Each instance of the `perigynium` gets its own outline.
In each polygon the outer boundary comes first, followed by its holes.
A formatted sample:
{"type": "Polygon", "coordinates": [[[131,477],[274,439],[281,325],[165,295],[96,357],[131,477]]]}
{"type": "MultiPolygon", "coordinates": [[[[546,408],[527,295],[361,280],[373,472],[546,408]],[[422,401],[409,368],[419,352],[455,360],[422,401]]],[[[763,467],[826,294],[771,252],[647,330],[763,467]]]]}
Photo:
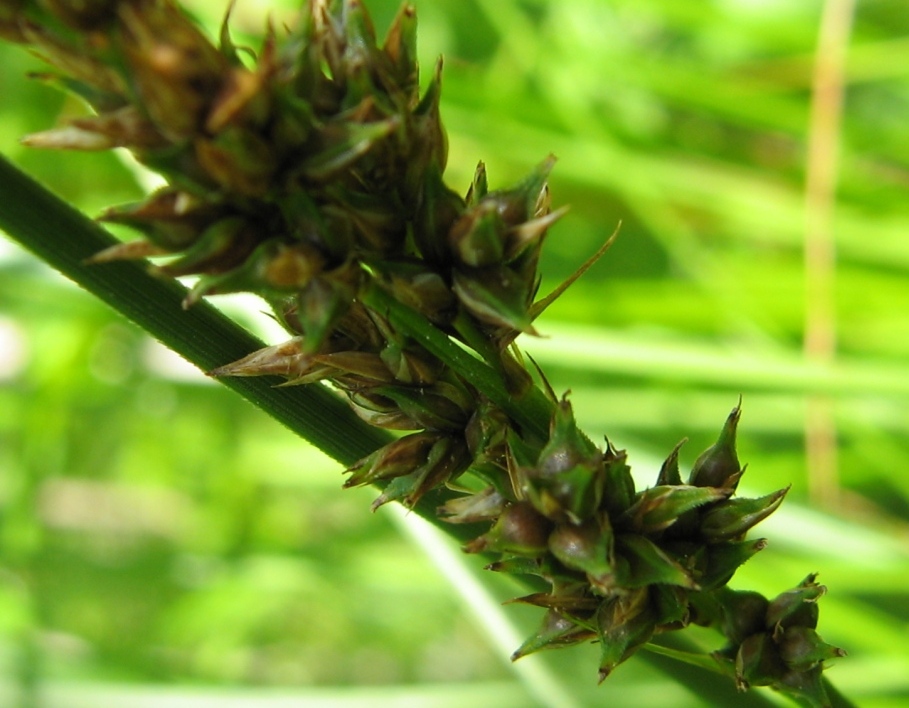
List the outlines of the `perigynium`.
{"type": "Polygon", "coordinates": [[[540,576],[549,589],[518,599],[545,610],[540,627],[513,656],[593,640],[599,642],[601,681],[655,635],[695,624],[716,626],[728,643],[712,656],[740,686],[769,685],[818,707],[829,703],[820,677],[825,661],[844,654],[817,635],[817,600],[825,591],[811,577],[773,600],[726,586],[736,569],[765,546],[764,539],[746,540],[747,532],[781,505],[786,488],[755,499],[734,497],[743,471],[734,448],[740,408],[733,409],[715,445],[703,453],[683,481],[676,446],[658,472],[653,487],[637,490],[624,451],[596,445],[578,428],[568,397],[554,394],[542,373],[528,366],[513,341],[521,333],[535,334],[534,320],[557,294],[538,298],[540,255],[547,233],[565,210],[552,210],[547,178],[555,162],[550,155],[519,185],[491,191],[483,163],[463,197],[444,183],[447,143],[440,116],[441,59],[422,94],[418,86],[415,8],[403,4],[381,45],[362,2],[311,0],[293,29],[268,27],[256,54],[233,44],[226,17],[216,44],[170,0],[0,0],[0,37],[29,46],[52,66],[43,78],[85,99],[93,114],[24,139],[34,147],[91,150],[125,147],[169,183],[139,203],[113,207],[99,218],[133,227],[143,238],[95,255],[96,268],[113,259],[153,257],[161,277],[199,276],[184,305],[210,295],[242,291],[261,295],[292,338],[210,372],[216,376],[280,375],[292,386],[328,380],[369,425],[407,433],[350,467],[345,487],[378,483],[384,488],[374,507],[395,500],[411,507],[429,491],[469,474],[483,483],[438,510],[449,523],[486,522],[489,528],[464,549],[494,555],[491,570],[540,576]],[[506,406],[465,368],[430,347],[382,302],[391,301],[478,355],[474,363],[490,368],[515,406],[506,406]],[[545,419],[532,426],[513,412],[532,397],[544,401],[545,419]]]}

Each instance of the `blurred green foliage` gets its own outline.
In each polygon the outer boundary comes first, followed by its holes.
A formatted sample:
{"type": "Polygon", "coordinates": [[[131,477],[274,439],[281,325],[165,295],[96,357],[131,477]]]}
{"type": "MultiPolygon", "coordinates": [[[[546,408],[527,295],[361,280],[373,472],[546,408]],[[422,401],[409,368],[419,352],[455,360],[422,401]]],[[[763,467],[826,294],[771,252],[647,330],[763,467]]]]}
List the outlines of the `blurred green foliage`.
{"type": "MultiPolygon", "coordinates": [[[[444,54],[443,115],[451,137],[449,183],[466,189],[477,160],[485,160],[493,187],[513,182],[551,151],[560,158],[551,182],[555,203],[573,206],[547,243],[542,291],[550,291],[622,224],[617,244],[539,322],[545,339],[522,341],[560,391],[569,389],[583,428],[628,449],[639,480],[651,484],[661,455],[688,435],[682,457],[689,462],[708,445],[740,393],[745,395],[739,454],[750,463],[749,485],[761,494],[792,482],[793,490],[778,517],[758,529],[772,545],[742,571],[736,583],[773,595],[816,570],[831,592],[823,601],[822,635],[850,652],[828,675],[863,706],[899,706],[909,699],[909,589],[909,477],[903,473],[909,452],[909,60],[909,17],[901,0],[867,0],[857,5],[846,76],[847,90],[835,215],[837,359],[826,369],[813,368],[804,358],[804,190],[811,79],[821,3],[641,0],[417,0],[422,66],[444,54]],[[806,399],[821,394],[831,400],[837,427],[839,508],[818,508],[810,501],[804,449],[806,399]]],[[[135,685],[139,695],[179,697],[213,684],[231,686],[238,697],[255,686],[302,691],[329,687],[326,706],[420,695],[424,705],[552,705],[524,675],[513,672],[447,583],[383,514],[369,515],[370,492],[341,490],[338,467],[229,393],[167,366],[147,338],[24,254],[0,241],[0,704],[73,706],[53,688],[89,686],[84,705],[127,705],[130,698],[104,698],[103,687],[135,685]],[[355,693],[354,685],[390,687],[383,693],[355,693]]],[[[134,171],[116,155],[27,152],[16,139],[85,109],[25,74],[44,68],[39,59],[0,44],[0,151],[88,214],[142,193],[134,171]]],[[[699,705],[637,660],[595,689],[592,659],[579,649],[545,658],[544,669],[562,677],[562,696],[578,705],[699,705]]],[[[278,23],[293,16],[289,2],[249,2],[234,11],[234,26],[254,46],[269,11],[278,23]]],[[[397,9],[393,0],[368,0],[377,25],[384,29],[397,9]]],[[[225,8],[197,1],[191,7],[213,28],[225,8]]],[[[488,572],[480,577],[500,599],[510,590],[488,572]]],[[[520,626],[536,615],[505,608],[520,626]]],[[[252,327],[266,326],[254,313],[238,315],[252,327]]]]}

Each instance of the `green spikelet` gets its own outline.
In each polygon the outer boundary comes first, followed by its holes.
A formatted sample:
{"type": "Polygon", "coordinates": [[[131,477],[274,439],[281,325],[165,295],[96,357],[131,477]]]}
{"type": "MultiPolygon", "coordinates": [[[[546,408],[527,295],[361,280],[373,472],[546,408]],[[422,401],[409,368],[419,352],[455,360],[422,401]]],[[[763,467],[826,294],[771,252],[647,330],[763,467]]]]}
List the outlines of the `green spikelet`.
{"type": "Polygon", "coordinates": [[[820,676],[826,662],[846,655],[846,651],[822,641],[815,628],[817,620],[816,604],[825,589],[815,582],[815,576],[811,575],[798,586],[769,601],[757,593],[734,593],[727,590],[716,595],[726,617],[724,632],[731,643],[721,654],[734,658],[736,684],[743,690],[751,686],[770,686],[787,693],[813,708],[820,708],[831,705],[820,676]]]}
{"type": "Polygon", "coordinates": [[[614,536],[610,527],[608,516],[601,515],[577,526],[570,524],[564,524],[557,527],[550,536],[548,543],[550,552],[566,567],[585,573],[592,586],[603,594],[608,594],[617,587],[614,542],[614,536]]]}
{"type": "Polygon", "coordinates": [[[588,518],[596,511],[603,494],[604,474],[602,456],[596,448],[578,429],[570,403],[564,398],[558,405],[551,422],[550,437],[532,466],[519,468],[523,483],[523,491],[539,512],[553,520],[569,519],[576,524],[588,518]]]}
{"type": "Polygon", "coordinates": [[[490,531],[465,546],[466,551],[472,553],[486,551],[492,551],[530,557],[541,557],[547,549],[547,541],[551,525],[549,521],[534,510],[528,503],[516,503],[505,508],[490,531]]]}
{"type": "Polygon", "coordinates": [[[657,619],[647,589],[641,589],[603,602],[596,614],[597,635],[601,646],[601,656],[598,674],[600,683],[606,679],[618,665],[624,661],[641,645],[648,641],[655,630],[657,619]]]}
{"type": "Polygon", "coordinates": [[[740,466],[736,452],[735,443],[736,432],[741,413],[740,405],[734,408],[728,417],[716,443],[701,454],[695,462],[690,475],[689,483],[694,486],[722,488],[727,487],[734,490],[743,470],[740,466]]]}
{"type": "Polygon", "coordinates": [[[596,637],[596,633],[578,625],[571,619],[553,609],[549,609],[545,615],[542,623],[534,635],[524,642],[511,656],[512,661],[544,649],[559,648],[574,645],[596,637]]]}

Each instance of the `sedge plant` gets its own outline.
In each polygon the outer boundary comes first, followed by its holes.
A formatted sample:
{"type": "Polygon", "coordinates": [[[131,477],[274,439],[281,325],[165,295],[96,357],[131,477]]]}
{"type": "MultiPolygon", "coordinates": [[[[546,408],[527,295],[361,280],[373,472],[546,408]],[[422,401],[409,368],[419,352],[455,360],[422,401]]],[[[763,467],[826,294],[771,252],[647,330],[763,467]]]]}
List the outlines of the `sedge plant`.
{"type": "MultiPolygon", "coordinates": [[[[599,445],[577,427],[569,395],[553,390],[544,373],[515,344],[519,335],[536,335],[534,321],[610,244],[552,293],[539,294],[539,264],[545,238],[565,209],[553,209],[547,180],[556,160],[546,156],[520,184],[492,189],[482,162],[467,190],[455,191],[444,180],[448,144],[440,115],[441,59],[422,93],[417,71],[415,8],[405,3],[381,43],[360,1],[309,0],[294,28],[268,28],[257,52],[234,45],[226,18],[215,43],[171,0],[1,0],[0,37],[33,48],[51,67],[41,78],[83,98],[93,114],[23,139],[33,147],[98,151],[125,146],[144,165],[164,176],[168,184],[140,202],[111,207],[99,221],[130,226],[141,238],[93,250],[86,259],[56,256],[53,240],[28,235],[10,204],[0,210],[0,225],[89,288],[128,263],[130,278],[198,277],[183,301],[186,337],[169,342],[184,354],[199,337],[205,297],[243,291],[261,296],[290,337],[281,344],[254,348],[245,340],[195,361],[267,408],[277,404],[288,421],[347,466],[345,486],[376,485],[381,490],[372,508],[394,501],[452,525],[466,552],[486,555],[489,570],[533,578],[535,591],[517,600],[540,608],[540,625],[512,657],[584,642],[598,643],[600,682],[650,641],[693,624],[714,627],[722,637],[714,653],[696,660],[729,677],[740,690],[767,685],[807,706],[849,705],[822,676],[826,661],[845,654],[818,635],[818,601],[825,591],[813,575],[773,598],[727,586],[735,571],[767,544],[747,533],[782,504],[787,488],[752,499],[735,496],[744,468],[735,451],[741,405],[734,406],[716,440],[683,476],[675,446],[647,489],[636,489],[625,453],[607,440],[599,445]],[[264,383],[242,389],[249,378],[264,383]]],[[[123,305],[124,291],[115,289],[108,299],[152,330],[156,301],[123,305]]]]}

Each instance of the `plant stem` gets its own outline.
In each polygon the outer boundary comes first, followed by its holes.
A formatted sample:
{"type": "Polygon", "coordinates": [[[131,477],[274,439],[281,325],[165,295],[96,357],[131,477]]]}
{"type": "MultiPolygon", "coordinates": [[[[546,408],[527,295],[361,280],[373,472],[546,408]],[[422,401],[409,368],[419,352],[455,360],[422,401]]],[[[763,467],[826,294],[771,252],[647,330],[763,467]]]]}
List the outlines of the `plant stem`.
{"type": "MultiPolygon", "coordinates": [[[[118,242],[101,227],[54,195],[0,156],[0,227],[26,248],[204,371],[208,371],[240,358],[266,345],[207,303],[202,301],[187,311],[180,306],[187,290],[177,282],[153,277],[147,271],[146,262],[125,261],[86,266],[85,259],[118,242]]],[[[350,465],[392,439],[388,434],[361,421],[339,397],[322,386],[277,388],[273,385],[279,381],[268,377],[228,378],[220,381],[343,464],[350,465]]]]}
{"type": "Polygon", "coordinates": [[[681,661],[659,651],[660,646],[670,647],[676,651],[687,652],[695,651],[693,644],[684,637],[680,637],[676,634],[671,636],[667,634],[659,635],[657,642],[649,643],[647,647],[654,646],[654,651],[641,652],[654,667],[688,688],[708,705],[725,706],[734,706],[738,708],[766,708],[777,704],[761,692],[753,690],[744,693],[738,692],[733,681],[710,670],[681,661]]]}
{"type": "MultiPolygon", "coordinates": [[[[688,683],[681,680],[680,675],[685,673],[684,665],[690,666],[693,675],[707,677],[719,675],[726,676],[725,686],[714,681],[705,682],[704,689],[699,695],[718,705],[755,706],[775,705],[759,692],[753,691],[743,694],[734,692],[732,677],[733,670],[730,665],[728,673],[721,664],[713,662],[689,640],[675,633],[660,634],[645,646],[648,651],[643,655],[649,658],[650,662],[681,683],[688,683]]],[[[857,706],[841,693],[836,688],[825,676],[821,679],[830,702],[830,708],[857,708],[857,706]]],[[[800,705],[811,705],[801,701],[790,695],[789,699],[800,705]]]]}

